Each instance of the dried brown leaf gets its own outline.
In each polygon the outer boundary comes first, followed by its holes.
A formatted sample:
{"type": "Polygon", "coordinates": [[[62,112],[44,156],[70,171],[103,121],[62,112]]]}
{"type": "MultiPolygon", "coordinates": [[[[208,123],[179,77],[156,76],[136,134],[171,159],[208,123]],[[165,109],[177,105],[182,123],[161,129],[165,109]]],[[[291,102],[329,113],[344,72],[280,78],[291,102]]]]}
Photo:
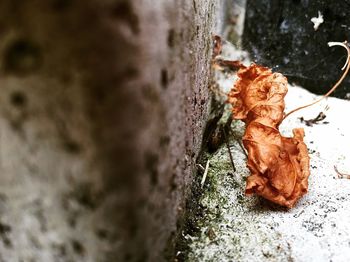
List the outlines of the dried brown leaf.
{"type": "Polygon", "coordinates": [[[243,120],[246,125],[246,129],[243,139],[243,143],[248,152],[248,156],[247,165],[251,173],[247,180],[246,189],[246,195],[257,194],[277,204],[291,208],[297,201],[301,197],[306,193],[308,188],[309,166],[309,157],[305,143],[303,142],[304,132],[302,128],[293,129],[293,137],[283,137],[280,133],[278,128],[283,119],[285,106],[284,99],[287,92],[287,80],[282,74],[274,73],[268,68],[253,64],[248,67],[242,66],[238,72],[238,79],[234,87],[228,95],[228,102],[233,105],[233,118],[243,120]]]}

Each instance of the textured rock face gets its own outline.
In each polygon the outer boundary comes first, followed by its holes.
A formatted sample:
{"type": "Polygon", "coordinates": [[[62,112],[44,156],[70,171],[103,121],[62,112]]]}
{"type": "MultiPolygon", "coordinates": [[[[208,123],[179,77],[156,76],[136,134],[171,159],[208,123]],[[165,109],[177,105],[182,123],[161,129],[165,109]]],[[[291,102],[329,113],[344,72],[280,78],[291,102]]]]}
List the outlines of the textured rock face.
{"type": "MultiPolygon", "coordinates": [[[[297,112],[286,119],[280,127],[282,134],[290,135],[292,127],[303,127],[305,131],[305,139],[311,158],[310,165],[309,192],[291,209],[282,208],[256,196],[250,197],[244,195],[246,180],[250,173],[246,166],[246,157],[236,138],[230,142],[232,153],[237,172],[233,173],[227,149],[224,145],[209,158],[210,162],[209,171],[200,200],[200,205],[205,213],[197,222],[200,234],[184,236],[190,241],[189,261],[254,261],[258,262],[281,261],[294,261],[299,262],[318,261],[322,262],[333,261],[350,261],[349,244],[349,239],[350,226],[348,220],[350,213],[350,181],[346,179],[339,179],[334,167],[338,168],[340,172],[349,173],[350,167],[349,137],[350,127],[342,118],[340,112],[350,109],[350,102],[335,98],[330,99],[307,109],[297,112]],[[325,112],[326,118],[313,126],[309,126],[299,120],[301,116],[307,119],[314,119],[321,111],[325,112]],[[330,108],[325,111],[325,106],[330,108]]],[[[299,87],[290,87],[286,99],[287,111],[297,107],[303,100],[308,101],[319,97],[299,87]]],[[[238,139],[243,135],[244,125],[241,121],[233,122],[233,131],[238,139]]]]}
{"type": "MultiPolygon", "coordinates": [[[[184,237],[190,246],[186,254],[189,261],[257,261],[294,261],[298,262],[319,261],[350,261],[349,247],[350,225],[348,221],[350,214],[350,179],[339,179],[343,176],[336,172],[342,172],[344,178],[349,178],[350,162],[350,128],[342,113],[350,110],[350,101],[335,98],[327,98],[319,103],[296,112],[287,117],[278,128],[283,136],[291,136],[292,128],[303,128],[305,132],[304,140],[310,157],[310,174],[308,191],[292,209],[283,208],[256,196],[245,196],[247,178],[252,174],[247,167],[247,156],[241,143],[245,132],[244,122],[238,121],[228,122],[232,108],[228,107],[219,122],[231,124],[232,135],[229,144],[236,170],[234,173],[227,147],[223,144],[215,153],[208,153],[204,156],[209,160],[207,176],[204,181],[203,188],[198,190],[200,216],[192,220],[197,232],[186,232],[184,237]]],[[[286,113],[300,106],[321,98],[300,87],[288,85],[288,92],[285,97],[286,113]]],[[[238,79],[235,74],[216,73],[218,86],[227,93],[238,79]]],[[[243,56],[245,66],[250,64],[245,53],[226,43],[223,48],[223,57],[234,60],[243,56]]]]}
{"type": "MultiPolygon", "coordinates": [[[[314,93],[323,94],[332,86],[339,77],[340,73],[339,69],[344,65],[346,59],[343,50],[335,48],[329,48],[326,42],[335,41],[349,41],[350,37],[349,29],[350,25],[349,15],[350,11],[349,7],[350,1],[333,1],[329,0],[315,1],[302,0],[284,1],[275,1],[265,0],[261,1],[247,0],[243,39],[243,47],[251,53],[251,58],[260,64],[266,65],[287,76],[289,80],[301,85],[314,93]],[[314,24],[310,19],[319,17],[318,11],[323,17],[323,23],[319,24],[318,29],[314,30],[314,24]]],[[[350,89],[346,86],[349,86],[350,80],[348,79],[336,91],[334,95],[342,98],[349,97],[350,89]]]]}
{"type": "Polygon", "coordinates": [[[5,1],[0,2],[0,72],[0,121],[1,125],[0,196],[0,260],[51,261],[162,261],[165,248],[172,252],[171,240],[176,230],[176,220],[183,210],[183,202],[192,178],[192,172],[200,144],[208,106],[209,65],[211,49],[211,34],[215,24],[217,5],[212,1],[113,1],[34,0],[25,2],[5,1]]]}

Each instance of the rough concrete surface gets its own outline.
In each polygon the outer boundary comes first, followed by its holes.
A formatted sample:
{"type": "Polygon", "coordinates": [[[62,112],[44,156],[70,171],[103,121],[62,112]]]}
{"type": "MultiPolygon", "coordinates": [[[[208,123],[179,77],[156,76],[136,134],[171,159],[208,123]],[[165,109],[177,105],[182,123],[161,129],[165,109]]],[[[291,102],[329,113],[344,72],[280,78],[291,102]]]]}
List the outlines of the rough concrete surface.
{"type": "Polygon", "coordinates": [[[203,125],[207,114],[210,59],[212,44],[211,36],[217,16],[218,4],[214,1],[91,0],[87,1],[61,0],[45,0],[14,1],[0,1],[0,129],[0,261],[163,261],[166,247],[171,257],[177,218],[181,215],[201,141],[203,125]]]}
{"type": "MultiPolygon", "coordinates": [[[[284,121],[280,129],[283,135],[291,136],[292,128],[303,127],[305,131],[305,139],[311,159],[310,167],[309,192],[290,210],[276,206],[265,200],[255,197],[248,197],[244,195],[246,177],[250,174],[246,166],[246,157],[238,143],[244,133],[244,123],[235,120],[232,125],[234,135],[237,139],[231,139],[230,146],[237,171],[233,173],[227,149],[224,144],[216,153],[207,156],[210,161],[208,176],[199,203],[202,208],[203,212],[196,225],[201,233],[186,236],[190,244],[188,261],[294,261],[298,262],[325,261],[344,262],[350,260],[350,179],[338,179],[334,166],[341,172],[350,173],[350,127],[346,121],[345,114],[350,108],[350,101],[333,98],[329,98],[314,106],[303,110],[292,115],[284,121]],[[327,118],[312,126],[308,126],[298,118],[314,119],[321,111],[325,114],[327,118]]],[[[290,86],[286,99],[286,111],[313,101],[318,97],[299,87],[290,86]]],[[[229,76],[220,80],[220,84],[228,88],[232,85],[234,77],[229,76]]]]}

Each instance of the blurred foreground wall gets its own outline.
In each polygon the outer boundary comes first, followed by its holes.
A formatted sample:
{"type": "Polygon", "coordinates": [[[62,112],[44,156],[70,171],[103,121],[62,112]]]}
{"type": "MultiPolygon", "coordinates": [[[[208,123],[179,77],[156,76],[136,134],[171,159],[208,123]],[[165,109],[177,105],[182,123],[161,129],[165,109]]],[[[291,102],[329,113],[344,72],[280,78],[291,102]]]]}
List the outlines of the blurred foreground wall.
{"type": "Polygon", "coordinates": [[[176,221],[183,211],[185,199],[194,169],[208,107],[209,64],[212,46],[211,36],[216,18],[217,2],[207,0],[180,1],[56,0],[30,0],[24,1],[2,0],[0,4],[0,238],[0,261],[161,261],[172,253],[172,239],[176,231],[176,221]]]}

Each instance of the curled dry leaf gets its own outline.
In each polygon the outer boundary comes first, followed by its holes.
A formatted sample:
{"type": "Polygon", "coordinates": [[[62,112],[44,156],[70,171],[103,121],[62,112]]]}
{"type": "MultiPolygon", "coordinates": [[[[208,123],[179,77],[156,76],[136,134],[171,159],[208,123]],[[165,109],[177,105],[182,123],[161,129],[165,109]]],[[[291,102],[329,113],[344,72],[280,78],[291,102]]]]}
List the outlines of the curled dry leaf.
{"type": "Polygon", "coordinates": [[[233,105],[233,118],[241,120],[245,122],[246,128],[243,139],[243,143],[248,152],[248,156],[247,165],[251,173],[247,180],[246,189],[246,194],[250,195],[254,193],[280,205],[290,208],[306,193],[308,188],[309,166],[309,157],[306,145],[303,141],[304,131],[301,127],[293,129],[293,137],[285,137],[281,135],[278,128],[283,119],[285,106],[284,99],[287,92],[287,80],[282,74],[273,73],[270,69],[254,64],[248,67],[241,65],[238,74],[238,79],[228,96],[228,102],[233,105]]]}

